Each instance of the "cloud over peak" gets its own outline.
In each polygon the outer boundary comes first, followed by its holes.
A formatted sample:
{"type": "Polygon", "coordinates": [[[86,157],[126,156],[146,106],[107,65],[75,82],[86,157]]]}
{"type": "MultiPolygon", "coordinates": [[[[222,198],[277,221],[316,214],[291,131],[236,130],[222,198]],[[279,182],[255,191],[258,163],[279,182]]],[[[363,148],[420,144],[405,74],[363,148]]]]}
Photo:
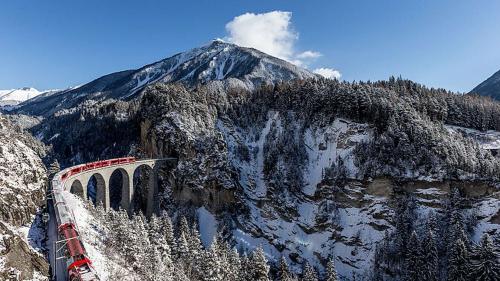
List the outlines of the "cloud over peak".
{"type": "MultiPolygon", "coordinates": [[[[226,40],[241,46],[254,48],[302,67],[306,67],[315,60],[322,56],[320,52],[309,50],[301,52],[296,52],[295,45],[299,37],[299,33],[294,30],[291,22],[292,13],[283,11],[272,11],[265,13],[258,14],[252,13],[246,13],[236,17],[226,24],[227,35],[226,40]]],[[[336,72],[336,79],[340,78],[340,74],[337,70],[329,69],[336,72]]],[[[322,73],[328,73],[323,70],[322,73]]],[[[320,68],[325,70],[327,68],[320,68]]]]}
{"type": "Polygon", "coordinates": [[[298,38],[298,34],[291,28],[291,18],[292,14],[290,12],[274,11],[262,14],[246,13],[236,17],[225,26],[228,33],[228,40],[241,46],[248,47],[253,47],[271,55],[286,60],[291,60],[293,53],[293,47],[295,42],[298,38]]]}

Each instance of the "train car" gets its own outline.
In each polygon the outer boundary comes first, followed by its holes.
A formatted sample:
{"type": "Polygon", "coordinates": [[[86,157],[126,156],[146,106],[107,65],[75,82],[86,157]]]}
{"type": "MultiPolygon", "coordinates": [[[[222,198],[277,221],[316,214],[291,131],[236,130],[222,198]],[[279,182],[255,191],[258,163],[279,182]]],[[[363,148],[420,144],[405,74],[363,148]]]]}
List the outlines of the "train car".
{"type": "Polygon", "coordinates": [[[91,170],[95,168],[95,163],[89,163],[84,166],[84,170],[91,170]]]}
{"type": "Polygon", "coordinates": [[[75,222],[70,209],[66,204],[62,191],[63,191],[65,181],[74,175],[87,171],[118,164],[133,163],[136,161],[135,157],[124,157],[108,160],[98,161],[71,167],[63,170],[56,174],[52,181],[52,198],[58,226],[58,231],[60,238],[66,241],[66,256],[68,277],[70,281],[98,281],[99,278],[92,265],[91,261],[87,256],[84,246],[79,237],[75,222]]]}
{"type": "Polygon", "coordinates": [[[74,175],[80,173],[82,171],[82,167],[78,167],[76,168],[72,168],[70,171],[71,175],[74,175]]]}
{"type": "Polygon", "coordinates": [[[82,165],[64,170],[55,175],[52,181],[52,195],[53,203],[58,229],[59,236],[65,243],[65,253],[67,265],[68,280],[73,281],[99,281],[99,278],[90,260],[86,255],[85,249],[79,237],[75,222],[70,209],[66,204],[64,196],[62,192],[65,180],[67,180],[70,176],[80,172],[84,169],[82,165]]]}
{"type": "Polygon", "coordinates": [[[83,245],[79,239],[79,236],[76,227],[73,223],[67,223],[59,226],[59,232],[61,236],[65,238],[67,251],[66,253],[67,257],[67,268],[68,272],[69,280],[73,280],[77,281],[84,280],[97,280],[93,271],[92,264],[90,260],[86,255],[83,245]]]}

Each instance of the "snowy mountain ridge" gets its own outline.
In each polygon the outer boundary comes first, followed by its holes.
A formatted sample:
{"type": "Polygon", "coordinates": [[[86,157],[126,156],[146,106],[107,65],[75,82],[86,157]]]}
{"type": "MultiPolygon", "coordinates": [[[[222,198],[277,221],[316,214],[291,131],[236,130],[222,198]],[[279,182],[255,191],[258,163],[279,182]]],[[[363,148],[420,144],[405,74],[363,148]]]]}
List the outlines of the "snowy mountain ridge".
{"type": "Polygon", "coordinates": [[[24,88],[5,90],[0,90],[0,108],[3,108],[7,110],[12,109],[16,105],[20,103],[35,97],[43,93],[32,87],[22,87],[24,88]]]}
{"type": "Polygon", "coordinates": [[[273,57],[254,49],[241,47],[234,44],[224,42],[220,40],[214,40],[209,44],[180,53],[168,58],[135,70],[127,70],[106,75],[79,87],[58,92],[54,94],[42,96],[21,105],[19,112],[24,113],[47,116],[59,110],[67,109],[75,106],[86,100],[94,99],[99,100],[111,98],[115,99],[128,100],[138,95],[146,86],[159,82],[167,83],[178,82],[193,86],[199,83],[206,83],[212,81],[221,81],[223,85],[251,89],[263,83],[274,83],[296,79],[319,77],[318,75],[280,59],[273,57]]]}

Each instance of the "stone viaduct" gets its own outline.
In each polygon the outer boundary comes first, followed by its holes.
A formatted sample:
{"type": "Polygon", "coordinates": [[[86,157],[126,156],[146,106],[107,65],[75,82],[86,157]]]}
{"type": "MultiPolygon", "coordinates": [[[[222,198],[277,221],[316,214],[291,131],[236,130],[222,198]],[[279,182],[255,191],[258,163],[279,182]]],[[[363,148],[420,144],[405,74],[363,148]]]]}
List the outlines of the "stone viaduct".
{"type": "Polygon", "coordinates": [[[121,190],[116,190],[116,186],[114,192],[119,192],[119,202],[115,202],[115,206],[118,203],[120,207],[128,212],[132,212],[132,203],[137,187],[134,183],[134,174],[137,178],[141,173],[143,178],[147,178],[147,204],[145,216],[149,216],[156,212],[159,204],[157,197],[158,193],[158,171],[162,164],[175,159],[166,158],[168,159],[156,159],[140,160],[130,163],[119,164],[90,170],[86,171],[70,176],[65,180],[63,188],[88,200],[90,193],[91,179],[95,177],[95,204],[102,204],[105,209],[109,209],[111,205],[110,189],[111,177],[118,173],[121,178],[121,190]]]}

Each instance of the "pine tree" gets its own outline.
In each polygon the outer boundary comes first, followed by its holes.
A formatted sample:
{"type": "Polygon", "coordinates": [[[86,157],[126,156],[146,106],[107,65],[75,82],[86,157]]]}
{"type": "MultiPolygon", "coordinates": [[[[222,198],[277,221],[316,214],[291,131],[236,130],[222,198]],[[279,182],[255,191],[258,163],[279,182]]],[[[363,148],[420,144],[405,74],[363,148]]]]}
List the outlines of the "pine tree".
{"type": "Polygon", "coordinates": [[[239,268],[239,256],[237,252],[233,251],[228,243],[224,241],[221,235],[217,235],[215,243],[217,244],[216,250],[220,263],[222,275],[224,278],[224,280],[236,280],[238,274],[239,268]]]}
{"type": "Polygon", "coordinates": [[[161,232],[165,235],[165,239],[171,248],[175,246],[175,240],[171,218],[166,214],[161,217],[160,222],[160,227],[162,230],[161,232]]]}
{"type": "Polygon", "coordinates": [[[198,256],[201,252],[203,248],[202,245],[200,238],[200,234],[198,230],[197,224],[194,224],[192,228],[191,234],[189,237],[188,241],[189,247],[191,254],[192,257],[198,256]]]}
{"type": "Polygon", "coordinates": [[[428,215],[426,225],[428,231],[432,231],[433,235],[438,236],[439,236],[439,229],[437,221],[437,216],[434,211],[431,210],[428,215]]]}
{"type": "Polygon", "coordinates": [[[173,275],[173,280],[176,281],[191,281],[188,277],[185,272],[184,266],[182,262],[178,262],[174,264],[174,267],[172,275],[173,275]]]}
{"type": "Polygon", "coordinates": [[[306,261],[302,272],[302,276],[301,281],[318,281],[318,277],[315,269],[306,261]]]}
{"type": "Polygon", "coordinates": [[[252,281],[253,279],[254,273],[254,269],[250,260],[246,253],[243,253],[243,254],[240,260],[241,262],[241,269],[239,275],[238,281],[252,281]]]}
{"type": "Polygon", "coordinates": [[[234,280],[236,281],[240,279],[241,265],[241,260],[237,250],[233,248],[233,250],[229,249],[230,253],[228,255],[228,264],[229,272],[227,272],[225,276],[225,280],[234,280]]]}
{"type": "Polygon", "coordinates": [[[338,279],[338,278],[335,266],[334,259],[332,258],[331,257],[328,261],[326,269],[326,274],[325,281],[337,281],[338,279]]]}
{"type": "Polygon", "coordinates": [[[407,246],[408,250],[407,249],[406,262],[406,271],[405,280],[410,281],[419,281],[421,277],[421,259],[422,261],[421,249],[416,232],[414,230],[410,236],[407,246]]]}
{"type": "Polygon", "coordinates": [[[148,236],[150,240],[150,241],[158,250],[163,255],[165,251],[169,251],[166,254],[170,255],[170,248],[167,242],[163,233],[162,226],[161,227],[160,222],[158,219],[154,214],[150,219],[147,230],[148,230],[148,236]]]}
{"type": "Polygon", "coordinates": [[[449,281],[467,281],[467,277],[470,271],[469,259],[469,255],[466,247],[463,240],[457,239],[450,250],[448,258],[447,279],[449,281]]]}
{"type": "Polygon", "coordinates": [[[260,281],[268,281],[269,279],[269,266],[267,263],[267,259],[265,256],[263,249],[259,246],[256,250],[253,251],[250,261],[251,266],[253,275],[253,280],[260,281]]]}
{"type": "Polygon", "coordinates": [[[435,241],[434,235],[432,230],[428,229],[427,234],[422,244],[422,269],[421,269],[424,280],[431,281],[437,281],[439,276],[438,266],[439,260],[437,247],[435,241]]]}
{"type": "Polygon", "coordinates": [[[112,239],[110,239],[112,244],[118,251],[122,253],[125,258],[130,261],[132,258],[131,246],[132,241],[131,240],[134,234],[130,235],[129,233],[133,229],[132,226],[133,222],[129,219],[128,215],[124,210],[120,210],[113,220],[110,221],[110,227],[113,231],[112,239]]]}
{"type": "Polygon", "coordinates": [[[221,263],[218,254],[218,247],[215,241],[214,242],[208,251],[205,251],[204,258],[202,262],[204,266],[201,274],[201,280],[208,281],[220,281],[224,280],[223,276],[221,263]]]}
{"type": "Polygon", "coordinates": [[[476,260],[474,260],[471,266],[470,279],[480,281],[496,281],[500,280],[500,265],[499,256],[494,247],[493,242],[490,236],[486,232],[482,237],[480,244],[477,249],[475,255],[476,260]]]}
{"type": "Polygon", "coordinates": [[[184,233],[181,233],[179,237],[178,237],[176,250],[177,256],[177,258],[185,264],[189,264],[189,246],[186,238],[184,233]]]}
{"type": "Polygon", "coordinates": [[[409,241],[413,224],[416,218],[415,210],[416,206],[415,197],[414,199],[412,196],[401,199],[398,205],[396,216],[395,244],[397,248],[397,253],[403,256],[406,254],[407,248],[407,244],[409,241]]]}
{"type": "Polygon", "coordinates": [[[55,159],[50,165],[48,169],[48,173],[49,175],[53,175],[59,172],[60,171],[60,167],[59,163],[57,159],[55,159]]]}
{"type": "Polygon", "coordinates": [[[183,232],[187,240],[189,240],[190,232],[191,234],[189,225],[185,216],[182,216],[179,223],[178,233],[179,237],[183,232]]]}
{"type": "Polygon", "coordinates": [[[277,280],[280,281],[290,281],[292,278],[286,259],[282,256],[280,260],[277,276],[277,280]]]}
{"type": "Polygon", "coordinates": [[[141,270],[143,273],[143,275],[147,281],[156,281],[160,280],[165,281],[170,281],[174,279],[172,279],[171,264],[164,262],[160,253],[154,245],[151,245],[150,249],[146,253],[146,254],[141,270]]]}
{"type": "Polygon", "coordinates": [[[145,267],[146,257],[151,247],[148,237],[143,234],[147,233],[143,218],[139,216],[134,216],[132,220],[132,231],[129,231],[129,236],[131,240],[127,244],[131,245],[132,261],[133,268],[134,268],[142,272],[145,267]]]}

